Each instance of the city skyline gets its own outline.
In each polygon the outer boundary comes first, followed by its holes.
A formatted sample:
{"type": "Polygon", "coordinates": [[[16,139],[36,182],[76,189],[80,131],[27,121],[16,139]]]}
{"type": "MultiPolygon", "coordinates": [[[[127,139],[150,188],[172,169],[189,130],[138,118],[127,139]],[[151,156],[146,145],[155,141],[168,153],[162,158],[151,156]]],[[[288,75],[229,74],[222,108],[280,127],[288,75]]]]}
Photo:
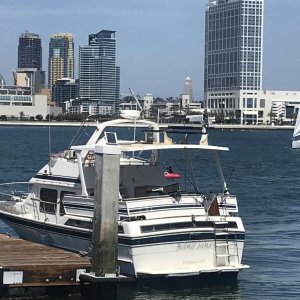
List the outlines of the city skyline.
{"type": "MultiPolygon", "coordinates": [[[[141,1],[133,0],[129,3],[125,3],[120,0],[103,3],[95,1],[90,1],[88,6],[84,6],[80,1],[62,2],[41,3],[36,0],[30,0],[25,3],[21,0],[17,0],[12,2],[0,4],[0,8],[3,13],[0,23],[1,28],[7,29],[1,35],[4,42],[2,52],[0,64],[0,72],[8,84],[12,84],[12,70],[17,67],[17,47],[19,34],[26,30],[41,35],[43,51],[43,69],[47,71],[48,51],[48,45],[51,34],[59,32],[70,32],[74,35],[75,49],[75,77],[78,78],[78,47],[87,44],[87,37],[89,33],[107,29],[117,31],[118,44],[117,53],[117,64],[122,68],[121,81],[121,92],[127,92],[129,87],[133,88],[137,94],[144,94],[150,92],[154,95],[163,97],[178,96],[182,93],[182,83],[187,76],[192,77],[195,100],[203,100],[204,42],[204,16],[207,0],[192,0],[184,2],[179,0],[149,1],[141,1]],[[6,25],[17,19],[14,25],[6,25]],[[52,8],[59,7],[59,11],[52,8]]],[[[300,6],[300,2],[295,0],[265,0],[263,79],[263,89],[284,90],[299,90],[298,72],[299,58],[299,43],[291,37],[297,36],[298,21],[297,16],[300,6]]]]}

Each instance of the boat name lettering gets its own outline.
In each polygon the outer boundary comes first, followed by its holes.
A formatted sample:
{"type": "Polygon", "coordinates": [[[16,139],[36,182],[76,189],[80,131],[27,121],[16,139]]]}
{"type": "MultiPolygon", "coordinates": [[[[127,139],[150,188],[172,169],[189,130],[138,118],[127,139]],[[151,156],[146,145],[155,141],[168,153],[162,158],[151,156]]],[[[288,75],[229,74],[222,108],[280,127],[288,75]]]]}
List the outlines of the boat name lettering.
{"type": "Polygon", "coordinates": [[[212,247],[212,243],[210,242],[193,242],[189,243],[178,243],[177,246],[177,251],[193,250],[204,249],[210,249],[212,247]]]}

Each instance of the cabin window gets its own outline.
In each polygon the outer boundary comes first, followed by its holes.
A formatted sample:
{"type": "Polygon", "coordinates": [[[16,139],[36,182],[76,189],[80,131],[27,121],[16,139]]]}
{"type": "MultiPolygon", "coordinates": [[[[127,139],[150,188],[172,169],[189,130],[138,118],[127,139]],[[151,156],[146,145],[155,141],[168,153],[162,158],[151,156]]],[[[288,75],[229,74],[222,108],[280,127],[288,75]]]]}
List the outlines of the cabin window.
{"type": "Polygon", "coordinates": [[[65,225],[81,228],[88,229],[92,229],[93,225],[92,222],[87,221],[83,221],[74,219],[70,219],[66,221],[65,225]]]}
{"type": "Polygon", "coordinates": [[[61,216],[65,215],[65,211],[64,206],[62,201],[65,195],[76,195],[76,193],[74,192],[65,191],[61,191],[60,196],[59,208],[59,212],[61,216]]]}
{"type": "Polygon", "coordinates": [[[124,234],[124,229],[122,225],[118,225],[118,233],[120,233],[124,234]]]}
{"type": "Polygon", "coordinates": [[[57,190],[51,189],[42,188],[40,191],[40,212],[56,214],[57,198],[57,190]]]}
{"type": "Polygon", "coordinates": [[[238,228],[236,222],[230,222],[222,224],[215,224],[214,226],[214,222],[210,221],[197,221],[195,222],[183,222],[179,223],[159,224],[153,225],[141,226],[141,232],[144,233],[157,231],[170,230],[184,229],[189,228],[193,228],[197,227],[198,228],[215,228],[222,228],[226,229],[231,228],[238,228]]]}

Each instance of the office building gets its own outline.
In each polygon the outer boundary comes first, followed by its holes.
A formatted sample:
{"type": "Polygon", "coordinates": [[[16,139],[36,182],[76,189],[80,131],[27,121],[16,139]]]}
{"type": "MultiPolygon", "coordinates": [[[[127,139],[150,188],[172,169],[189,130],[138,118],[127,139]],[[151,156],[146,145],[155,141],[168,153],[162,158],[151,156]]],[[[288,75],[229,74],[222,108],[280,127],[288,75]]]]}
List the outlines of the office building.
{"type": "Polygon", "coordinates": [[[19,36],[18,55],[18,68],[35,68],[38,70],[42,70],[42,50],[41,39],[39,35],[34,33],[30,33],[26,31],[19,36]]]}
{"type": "Polygon", "coordinates": [[[209,0],[206,11],[205,26],[205,59],[204,82],[205,103],[206,107],[216,114],[221,113],[225,115],[225,118],[230,115],[235,117],[242,124],[248,122],[252,123],[262,121],[264,108],[258,98],[258,93],[262,88],[262,68],[263,46],[263,20],[264,0],[209,0]]]}
{"type": "Polygon", "coordinates": [[[61,79],[57,79],[57,80],[53,87],[52,96],[53,101],[55,101],[56,105],[60,106],[61,107],[65,107],[65,103],[68,101],[76,99],[79,97],[79,93],[78,80],[67,78],[63,78],[61,79]]]}
{"type": "Polygon", "coordinates": [[[49,49],[49,66],[48,64],[49,69],[48,74],[49,76],[48,81],[49,87],[51,90],[57,80],[63,78],[74,78],[74,46],[73,35],[70,33],[59,33],[57,34],[53,34],[50,36],[49,49]]]}
{"type": "MultiPolygon", "coordinates": [[[[89,44],[85,46],[81,46],[79,50],[79,75],[80,99],[84,99],[86,104],[88,100],[92,106],[101,106],[105,107],[105,112],[107,107],[110,107],[112,113],[118,112],[120,95],[120,68],[116,66],[116,44],[115,31],[103,30],[95,34],[89,34],[89,44]]],[[[99,111],[103,111],[100,108],[99,111]]]]}
{"type": "Polygon", "coordinates": [[[18,55],[18,69],[13,72],[15,84],[19,81],[24,81],[27,80],[27,84],[19,84],[22,86],[31,87],[33,94],[37,93],[44,87],[45,81],[45,73],[42,69],[42,48],[41,39],[39,35],[34,33],[30,33],[26,31],[19,36],[18,55]],[[20,77],[25,77],[21,80],[20,77]],[[16,75],[21,73],[23,75],[16,75]],[[16,78],[19,77],[19,79],[16,78]]]}

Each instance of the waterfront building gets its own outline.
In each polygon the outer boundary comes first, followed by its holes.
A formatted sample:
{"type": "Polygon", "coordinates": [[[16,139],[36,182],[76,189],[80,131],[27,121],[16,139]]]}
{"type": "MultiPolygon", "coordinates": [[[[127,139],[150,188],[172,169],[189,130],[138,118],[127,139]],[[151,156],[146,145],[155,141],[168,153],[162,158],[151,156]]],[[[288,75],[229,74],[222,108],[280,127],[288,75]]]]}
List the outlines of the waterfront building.
{"type": "Polygon", "coordinates": [[[40,35],[26,31],[19,36],[18,55],[18,69],[15,71],[13,73],[15,84],[19,81],[24,82],[19,86],[31,86],[33,94],[39,92],[43,87],[45,83],[45,73],[42,69],[42,45],[40,35]],[[28,83],[24,84],[25,80],[28,83]]]}
{"type": "Polygon", "coordinates": [[[57,115],[61,113],[61,108],[47,106],[47,95],[32,95],[30,87],[4,86],[0,88],[0,108],[1,116],[6,116],[6,118],[17,119],[30,119],[34,120],[37,115],[42,115],[44,119],[49,113],[52,114],[57,115]]]}
{"type": "MultiPolygon", "coordinates": [[[[79,91],[80,99],[85,99],[85,103],[88,102],[91,107],[95,107],[95,105],[102,106],[106,109],[109,105],[111,113],[118,112],[120,99],[120,68],[116,66],[116,44],[115,31],[103,30],[97,33],[89,35],[89,44],[85,46],[81,46],[79,49],[79,85],[80,89],[79,91]]],[[[98,111],[102,111],[100,107],[98,111]]]]}
{"type": "Polygon", "coordinates": [[[144,95],[143,101],[142,104],[143,102],[144,115],[147,119],[148,118],[151,116],[151,107],[153,104],[154,99],[152,94],[150,93],[148,93],[144,95]]]}
{"type": "Polygon", "coordinates": [[[263,22],[264,0],[209,0],[206,11],[205,20],[205,58],[204,81],[204,90],[205,106],[214,113],[218,114],[222,114],[226,117],[232,116],[241,123],[252,123],[263,122],[263,113],[264,107],[261,107],[258,95],[262,88],[262,68],[263,46],[263,22]]]}
{"type": "Polygon", "coordinates": [[[263,108],[263,119],[262,123],[274,123],[278,124],[285,123],[293,123],[297,116],[298,111],[300,108],[300,91],[281,91],[267,90],[263,90],[258,93],[259,102],[263,108]]]}
{"type": "Polygon", "coordinates": [[[57,79],[56,82],[53,87],[52,92],[52,98],[53,100],[56,104],[57,105],[61,107],[65,107],[65,105],[66,101],[70,101],[72,99],[77,99],[79,95],[79,91],[78,80],[73,79],[69,78],[63,78],[61,79],[57,79]]]}
{"type": "Polygon", "coordinates": [[[42,89],[43,87],[44,89],[45,77],[45,72],[36,68],[19,68],[13,71],[14,86],[25,87],[29,87],[31,90],[32,94],[40,93],[42,89]]]}
{"type": "Polygon", "coordinates": [[[96,101],[91,101],[88,99],[71,99],[70,101],[66,101],[65,104],[65,112],[73,114],[79,114],[86,113],[89,115],[111,115],[112,111],[110,105],[98,105],[96,101]]]}
{"type": "Polygon", "coordinates": [[[70,33],[59,33],[50,35],[49,50],[49,69],[48,73],[49,77],[48,80],[49,88],[52,89],[57,80],[63,78],[74,78],[74,46],[73,35],[70,33]]]}

